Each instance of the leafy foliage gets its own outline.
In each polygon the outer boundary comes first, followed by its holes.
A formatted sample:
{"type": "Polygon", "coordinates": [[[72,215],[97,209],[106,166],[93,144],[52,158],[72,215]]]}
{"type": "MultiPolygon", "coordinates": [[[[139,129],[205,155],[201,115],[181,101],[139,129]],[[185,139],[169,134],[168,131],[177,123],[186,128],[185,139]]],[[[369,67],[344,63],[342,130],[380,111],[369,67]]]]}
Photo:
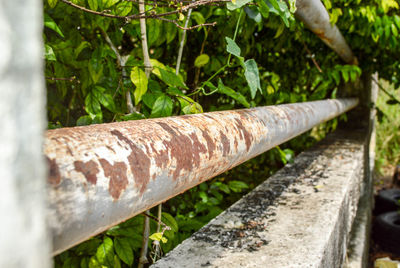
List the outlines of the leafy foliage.
{"type": "MultiPolygon", "coordinates": [[[[75,8],[61,0],[45,0],[44,5],[44,53],[47,90],[49,128],[149,118],[286,103],[335,98],[340,85],[349,81],[355,81],[360,74],[375,72],[398,88],[400,84],[400,38],[399,0],[322,0],[330,15],[331,22],[339,27],[358,58],[360,66],[346,65],[312,33],[294,19],[295,0],[236,0],[223,5],[199,6],[188,20],[188,27],[217,22],[214,28],[202,26],[188,32],[180,70],[175,69],[182,31],[174,23],[183,28],[187,15],[177,3],[160,1],[155,6],[149,1],[145,12],[167,13],[174,12],[164,18],[173,22],[147,19],[147,32],[152,68],[150,76],[146,76],[143,59],[139,21],[134,19],[114,19],[106,16],[132,16],[138,13],[137,2],[118,0],[73,0],[72,3],[103,14],[99,16],[75,8]],[[134,102],[136,112],[128,113],[128,101],[134,102]]],[[[155,242],[159,243],[163,253],[167,252],[222,211],[244,193],[250,190],[284,164],[293,160],[293,156],[336,127],[337,118],[238,167],[167,202],[161,219],[170,229],[159,232],[155,221],[151,222],[151,241],[148,246],[153,255],[155,242]]],[[[106,232],[55,257],[56,267],[134,267],[138,261],[144,218],[140,215],[110,229],[106,232]]]]}

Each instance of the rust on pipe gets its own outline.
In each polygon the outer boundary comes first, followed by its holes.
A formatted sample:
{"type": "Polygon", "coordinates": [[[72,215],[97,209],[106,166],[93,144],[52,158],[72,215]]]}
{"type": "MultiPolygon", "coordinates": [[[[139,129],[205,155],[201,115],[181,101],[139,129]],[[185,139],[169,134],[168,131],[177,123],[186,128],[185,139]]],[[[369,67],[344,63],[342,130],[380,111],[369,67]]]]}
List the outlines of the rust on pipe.
{"type": "Polygon", "coordinates": [[[49,223],[53,236],[54,254],[59,253],[121,222],[177,195],[193,187],[310,129],[318,124],[333,118],[358,105],[358,99],[338,99],[229,111],[217,112],[153,119],[103,124],[52,130],[47,131],[44,150],[50,169],[48,181],[50,210],[49,223]]]}
{"type": "Polygon", "coordinates": [[[330,22],[329,14],[320,0],[296,0],[296,9],[295,16],[299,19],[327,45],[339,55],[346,63],[351,64],[357,65],[358,61],[339,30],[336,25],[332,25],[330,22]]]}

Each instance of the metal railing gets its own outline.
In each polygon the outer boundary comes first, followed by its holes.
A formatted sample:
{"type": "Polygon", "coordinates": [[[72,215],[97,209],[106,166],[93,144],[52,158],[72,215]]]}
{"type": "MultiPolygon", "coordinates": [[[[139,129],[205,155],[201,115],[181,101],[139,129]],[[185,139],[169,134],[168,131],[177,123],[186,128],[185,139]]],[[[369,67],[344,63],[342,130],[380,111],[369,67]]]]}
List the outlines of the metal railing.
{"type": "Polygon", "coordinates": [[[84,240],[181,193],[276,146],[297,136],[317,125],[344,113],[358,104],[358,99],[337,99],[248,109],[133,121],[51,130],[47,131],[44,151],[50,165],[49,190],[49,199],[51,211],[50,229],[52,229],[54,253],[58,253],[84,240]]]}
{"type": "MultiPolygon", "coordinates": [[[[344,113],[358,104],[358,99],[339,99],[230,111],[115,123],[51,130],[47,132],[44,151],[50,167],[49,187],[50,227],[53,238],[53,254],[59,253],[113,226],[175,196],[278,145],[295,137],[317,125],[344,113]]],[[[336,26],[332,26],[329,21],[329,15],[319,0],[298,0],[296,16],[300,19],[329,46],[333,49],[348,63],[357,63],[356,59],[336,26]]]]}
{"type": "MultiPolygon", "coordinates": [[[[44,150],[50,169],[48,187],[49,226],[53,240],[53,254],[59,253],[112,226],[170,198],[255,156],[355,107],[358,99],[338,99],[258,108],[155,119],[67,128],[47,131],[44,150]]],[[[2,167],[12,183],[6,184],[1,193],[9,204],[0,211],[13,210],[15,217],[3,222],[2,229],[6,232],[13,227],[26,226],[26,219],[18,215],[30,214],[29,219],[33,219],[32,214],[44,221],[42,196],[34,188],[27,190],[32,185],[40,187],[44,172],[44,165],[38,156],[41,138],[41,131],[27,129],[30,137],[18,138],[18,130],[34,121],[39,125],[44,125],[42,102],[44,86],[38,83],[41,73],[35,70],[33,77],[27,76],[27,83],[18,94],[24,97],[18,99],[30,99],[33,91],[29,91],[32,84],[37,93],[32,105],[23,110],[14,111],[10,107],[10,132],[4,141],[11,144],[2,159],[15,159],[16,167],[23,167],[30,158],[34,159],[27,170],[18,171],[12,177],[13,165],[2,167]],[[38,213],[33,213],[27,199],[32,201],[38,213]],[[34,176],[32,183],[29,175],[34,176]]],[[[329,16],[319,0],[297,0],[297,16],[347,63],[356,64],[356,59],[337,28],[329,24],[329,16]]],[[[40,44],[39,25],[35,23],[27,35],[24,29],[29,29],[31,17],[21,16],[19,12],[16,20],[0,29],[4,34],[5,47],[12,53],[10,40],[20,40],[14,44],[27,43],[40,44]],[[20,21],[23,26],[8,30],[15,23],[20,21]]],[[[20,258],[36,267],[49,265],[50,261],[39,262],[46,253],[46,236],[32,228],[16,228],[8,237],[16,237],[19,242],[29,238],[33,245],[43,245],[42,250],[20,258]],[[27,238],[28,231],[34,234],[27,238]]],[[[3,89],[19,89],[21,78],[28,73],[22,66],[27,66],[26,62],[13,61],[16,65],[10,65],[16,74],[11,83],[0,84],[3,89]]],[[[19,260],[21,254],[11,254],[13,248],[1,243],[0,248],[5,260],[0,260],[6,266],[19,260]]],[[[42,61],[39,46],[29,46],[26,51],[33,55],[34,61],[28,62],[31,69],[40,70],[42,61]]],[[[39,14],[40,4],[32,0],[26,6],[33,14],[39,14]]],[[[13,17],[0,14],[0,24],[13,17]]],[[[6,11],[20,10],[8,4],[6,11]]],[[[0,73],[10,72],[1,65],[0,73]]],[[[37,219],[35,227],[41,225],[37,219]]]]}

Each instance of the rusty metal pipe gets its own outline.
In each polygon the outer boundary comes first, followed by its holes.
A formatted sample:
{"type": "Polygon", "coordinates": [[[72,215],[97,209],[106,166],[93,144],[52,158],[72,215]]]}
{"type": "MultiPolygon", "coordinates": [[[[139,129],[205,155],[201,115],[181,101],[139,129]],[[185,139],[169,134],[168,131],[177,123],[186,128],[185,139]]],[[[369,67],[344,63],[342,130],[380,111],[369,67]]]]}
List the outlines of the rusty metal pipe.
{"type": "Polygon", "coordinates": [[[44,152],[50,167],[50,173],[48,181],[50,210],[50,218],[49,222],[53,236],[54,254],[59,253],[115,225],[189,189],[310,129],[316,125],[340,115],[358,104],[358,99],[338,99],[236,110],[172,117],[49,130],[46,134],[44,152]]]}
{"type": "Polygon", "coordinates": [[[357,58],[354,55],[338,28],[330,23],[329,14],[320,0],[296,0],[296,6],[297,10],[294,15],[299,19],[327,45],[339,55],[346,63],[351,64],[358,64],[357,58]]]}

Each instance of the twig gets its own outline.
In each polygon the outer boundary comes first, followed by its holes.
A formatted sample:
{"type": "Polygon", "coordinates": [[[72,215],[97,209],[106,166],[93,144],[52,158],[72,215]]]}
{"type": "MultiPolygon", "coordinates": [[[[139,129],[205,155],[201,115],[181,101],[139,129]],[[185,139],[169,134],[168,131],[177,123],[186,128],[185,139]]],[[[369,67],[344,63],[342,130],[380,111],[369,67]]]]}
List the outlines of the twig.
{"type": "Polygon", "coordinates": [[[80,83],[80,81],[75,79],[77,78],[74,76],[71,77],[67,78],[63,78],[49,77],[45,77],[45,79],[53,81],[67,81],[72,82],[77,81],[75,82],[80,83]]]}
{"type": "Polygon", "coordinates": [[[218,23],[217,22],[207,23],[199,24],[194,26],[188,27],[184,26],[186,27],[181,26],[176,20],[167,19],[162,17],[154,17],[154,19],[156,19],[172,23],[174,24],[179,28],[186,31],[187,30],[192,30],[200,27],[207,26],[214,26],[218,23]]]}
{"type": "MultiPolygon", "coordinates": [[[[151,65],[148,49],[147,35],[146,22],[146,18],[140,18],[140,24],[141,38],[143,57],[146,77],[149,77],[152,70],[152,63],[151,65]]],[[[150,225],[149,218],[145,217],[143,228],[143,232],[142,247],[140,253],[138,268],[143,268],[144,264],[148,263],[147,255],[148,249],[148,244],[150,232],[150,225]]],[[[139,3],[139,12],[144,14],[145,8],[144,3],[139,3]]],[[[150,215],[150,211],[148,209],[144,214],[150,215]]]]}
{"type": "MultiPolygon", "coordinates": [[[[126,70],[127,69],[123,68],[127,59],[127,57],[122,57],[119,52],[118,50],[113,43],[108,35],[104,30],[100,28],[100,30],[105,40],[114,52],[117,58],[117,64],[122,70],[122,79],[127,76],[126,75],[126,70]]],[[[131,114],[136,111],[135,110],[135,109],[132,102],[131,94],[129,90],[128,89],[125,93],[127,108],[128,108],[128,112],[131,114]]],[[[116,92],[119,90],[120,84],[119,82],[116,92]]],[[[123,80],[122,82],[122,90],[124,85],[123,80]]]]}
{"type": "MultiPolygon", "coordinates": [[[[160,241],[155,240],[153,243],[155,247],[154,258],[153,257],[153,262],[155,262],[158,257],[161,257],[160,251],[161,253],[160,241]]],[[[160,232],[160,228],[162,221],[162,204],[159,204],[158,207],[157,223],[157,227],[156,232],[158,233],[160,232]]],[[[165,223],[164,225],[166,226],[165,223]]]]}
{"type": "MultiPolygon", "coordinates": [[[[179,13],[186,12],[190,9],[197,8],[201,6],[208,5],[216,3],[228,2],[230,0],[202,0],[196,1],[181,7],[179,9],[158,14],[154,12],[150,12],[150,14],[147,14],[150,10],[145,11],[144,9],[137,14],[134,14],[125,16],[121,16],[110,14],[105,12],[101,12],[95,11],[79,5],[73,3],[67,0],[60,0],[64,3],[82,11],[96,15],[117,19],[126,20],[140,19],[151,18],[156,19],[162,17],[179,13]]],[[[144,4],[144,2],[139,2],[139,6],[144,4]]],[[[206,24],[201,26],[207,26],[206,24]]]]}
{"type": "Polygon", "coordinates": [[[149,218],[148,216],[150,215],[149,210],[148,210],[144,213],[146,217],[144,217],[143,233],[142,242],[142,248],[141,248],[139,261],[138,268],[143,268],[144,266],[144,264],[148,263],[147,254],[148,248],[148,244],[150,232],[149,218]]]}
{"type": "Polygon", "coordinates": [[[319,65],[315,59],[314,56],[308,48],[306,44],[302,39],[301,42],[302,42],[305,49],[307,53],[316,67],[320,73],[324,73],[323,72],[319,65]]]}
{"type": "MultiPolygon", "coordinates": [[[[150,60],[148,49],[147,34],[146,26],[146,22],[145,18],[141,18],[140,21],[141,39],[142,45],[142,49],[144,64],[146,77],[147,76],[148,78],[152,70],[152,66],[150,60]]],[[[139,4],[139,12],[142,13],[146,10],[145,9],[144,3],[139,4]]]]}
{"type": "MultiPolygon", "coordinates": [[[[186,29],[184,29],[182,33],[180,45],[179,47],[177,60],[176,67],[176,75],[180,74],[179,73],[180,66],[182,58],[183,50],[185,42],[186,36],[186,29]]],[[[188,12],[184,27],[187,28],[190,18],[192,11],[192,9],[189,9],[188,12]]]]}
{"type": "Polygon", "coordinates": [[[392,94],[385,89],[379,82],[379,81],[376,80],[375,77],[372,77],[372,79],[384,93],[388,96],[398,104],[400,104],[400,100],[399,100],[392,94]]]}

